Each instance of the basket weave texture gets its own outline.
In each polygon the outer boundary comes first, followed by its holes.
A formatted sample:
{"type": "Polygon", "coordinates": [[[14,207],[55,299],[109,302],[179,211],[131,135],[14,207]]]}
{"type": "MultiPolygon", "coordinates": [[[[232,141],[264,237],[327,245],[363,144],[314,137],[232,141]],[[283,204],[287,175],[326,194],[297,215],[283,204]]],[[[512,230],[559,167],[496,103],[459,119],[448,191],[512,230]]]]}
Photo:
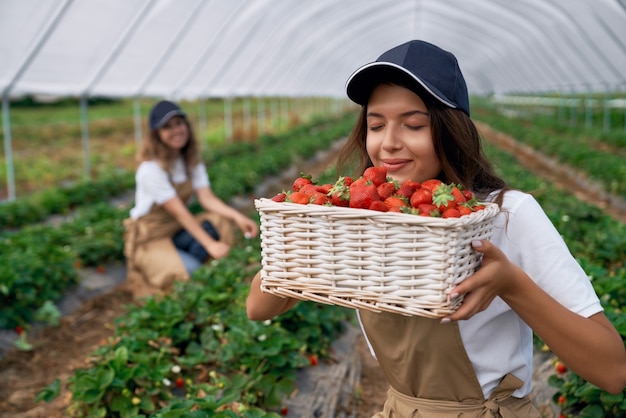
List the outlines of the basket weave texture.
{"type": "Polygon", "coordinates": [[[480,264],[482,255],[471,248],[471,241],[491,238],[494,219],[499,210],[497,204],[485,203],[486,209],[462,217],[445,219],[398,213],[388,213],[340,207],[276,202],[264,198],[255,200],[255,205],[260,215],[262,260],[261,289],[272,294],[353,308],[438,318],[453,313],[462,301],[462,297],[451,299],[449,295],[452,288],[474,272],[480,264]]]}

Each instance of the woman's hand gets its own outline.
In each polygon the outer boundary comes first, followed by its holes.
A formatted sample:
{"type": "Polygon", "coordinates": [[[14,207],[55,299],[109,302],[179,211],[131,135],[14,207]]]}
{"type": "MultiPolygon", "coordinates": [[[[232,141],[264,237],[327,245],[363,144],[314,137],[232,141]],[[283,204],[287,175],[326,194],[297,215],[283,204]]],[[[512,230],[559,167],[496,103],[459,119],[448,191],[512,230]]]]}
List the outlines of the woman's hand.
{"type": "Polygon", "coordinates": [[[464,295],[463,303],[459,309],[454,313],[443,319],[444,323],[449,321],[464,320],[468,319],[477,313],[485,310],[491,303],[495,297],[506,291],[508,285],[510,285],[510,278],[521,271],[518,266],[512,263],[499,248],[488,241],[484,240],[472,242],[473,248],[483,254],[482,264],[479,270],[474,274],[452,289],[451,296],[464,295]]]}
{"type": "Polygon", "coordinates": [[[223,201],[214,194],[212,190],[207,187],[196,189],[198,200],[203,208],[207,211],[217,213],[233,221],[244,234],[245,238],[250,238],[255,237],[258,233],[258,227],[257,223],[240,212],[224,203],[223,201]]]}
{"type": "Polygon", "coordinates": [[[245,238],[249,239],[257,236],[259,228],[256,222],[249,218],[243,215],[236,217],[235,221],[237,225],[244,234],[245,238]]]}
{"type": "Polygon", "coordinates": [[[231,247],[227,244],[223,242],[219,241],[213,241],[205,247],[210,256],[215,259],[219,259],[225,257],[229,254],[231,247]]]}

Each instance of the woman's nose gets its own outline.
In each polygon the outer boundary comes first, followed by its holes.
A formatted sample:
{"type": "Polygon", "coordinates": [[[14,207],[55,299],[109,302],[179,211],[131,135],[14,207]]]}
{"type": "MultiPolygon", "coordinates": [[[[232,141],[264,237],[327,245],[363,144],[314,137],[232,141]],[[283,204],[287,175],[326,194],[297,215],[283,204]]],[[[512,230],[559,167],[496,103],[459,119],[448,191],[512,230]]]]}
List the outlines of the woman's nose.
{"type": "Polygon", "coordinates": [[[382,146],[385,149],[396,149],[400,148],[401,144],[398,134],[397,128],[390,124],[385,131],[383,139],[382,146]]]}

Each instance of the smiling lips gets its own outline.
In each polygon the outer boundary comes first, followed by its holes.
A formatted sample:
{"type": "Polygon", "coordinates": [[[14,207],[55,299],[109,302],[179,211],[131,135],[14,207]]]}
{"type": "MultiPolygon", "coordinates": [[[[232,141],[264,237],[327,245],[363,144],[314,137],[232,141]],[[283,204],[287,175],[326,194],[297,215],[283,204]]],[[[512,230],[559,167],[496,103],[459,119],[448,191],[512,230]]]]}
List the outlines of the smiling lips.
{"type": "Polygon", "coordinates": [[[397,171],[401,169],[412,160],[408,159],[384,159],[380,161],[382,162],[382,164],[386,169],[387,167],[388,172],[392,172],[397,171]]]}

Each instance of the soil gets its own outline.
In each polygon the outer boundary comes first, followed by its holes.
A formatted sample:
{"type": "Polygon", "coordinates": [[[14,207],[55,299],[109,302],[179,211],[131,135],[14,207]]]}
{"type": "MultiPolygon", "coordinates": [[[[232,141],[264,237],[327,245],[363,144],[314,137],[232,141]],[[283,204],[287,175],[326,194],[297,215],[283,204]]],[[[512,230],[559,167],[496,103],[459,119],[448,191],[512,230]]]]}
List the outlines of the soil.
{"type": "MultiPolygon", "coordinates": [[[[34,403],[34,396],[57,377],[64,383],[76,370],[87,366],[89,354],[113,334],[112,324],[116,318],[124,314],[126,305],[134,300],[132,294],[119,285],[111,291],[91,299],[70,314],[62,318],[60,327],[33,329],[27,337],[34,349],[28,351],[11,350],[0,361],[0,418],[61,418],[66,416],[64,412],[70,400],[70,392],[63,388],[61,395],[50,403],[34,403]]],[[[363,337],[359,334],[354,353],[360,357],[361,373],[355,388],[352,416],[369,417],[382,409],[388,385],[377,363],[370,354],[363,337]]],[[[597,188],[589,188],[589,183],[567,179],[554,163],[532,152],[519,152],[519,146],[509,138],[491,131],[488,127],[478,126],[486,139],[505,147],[517,147],[517,154],[524,165],[546,177],[551,181],[566,182],[569,189],[574,187],[582,197],[592,194],[597,200],[597,188]]],[[[300,170],[316,177],[333,162],[334,150],[319,155],[310,165],[294,167],[283,175],[282,179],[293,179],[300,170]]],[[[604,209],[623,222],[626,217],[626,211],[618,205],[611,205],[611,199],[605,199],[604,209]]],[[[262,195],[269,196],[277,187],[279,192],[284,186],[278,178],[273,187],[268,187],[262,195]]],[[[585,198],[588,202],[594,199],[585,198]]]]}

